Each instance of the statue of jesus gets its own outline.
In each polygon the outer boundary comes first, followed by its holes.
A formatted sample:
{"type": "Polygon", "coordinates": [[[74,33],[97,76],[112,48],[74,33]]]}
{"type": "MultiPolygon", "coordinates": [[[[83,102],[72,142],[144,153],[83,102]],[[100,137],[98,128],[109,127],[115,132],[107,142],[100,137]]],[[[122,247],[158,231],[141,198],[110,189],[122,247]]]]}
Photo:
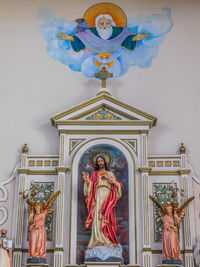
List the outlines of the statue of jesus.
{"type": "Polygon", "coordinates": [[[88,246],[90,249],[96,246],[118,246],[116,231],[117,230],[116,217],[114,208],[118,199],[121,198],[123,186],[122,183],[117,180],[113,172],[109,171],[107,165],[105,157],[99,154],[96,159],[96,166],[90,178],[88,172],[82,172],[82,176],[85,182],[84,185],[84,194],[87,207],[89,213],[85,224],[87,228],[91,228],[92,230],[91,237],[88,246]]]}

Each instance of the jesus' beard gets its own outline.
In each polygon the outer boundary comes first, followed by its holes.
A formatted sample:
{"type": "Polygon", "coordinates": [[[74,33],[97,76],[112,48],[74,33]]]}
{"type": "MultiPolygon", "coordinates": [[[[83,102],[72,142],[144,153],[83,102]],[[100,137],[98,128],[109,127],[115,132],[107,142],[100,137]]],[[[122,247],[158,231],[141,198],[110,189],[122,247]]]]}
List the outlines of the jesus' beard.
{"type": "Polygon", "coordinates": [[[110,38],[113,32],[112,26],[108,27],[110,28],[106,28],[100,29],[97,24],[96,28],[98,33],[101,38],[101,39],[106,40],[110,38]]]}

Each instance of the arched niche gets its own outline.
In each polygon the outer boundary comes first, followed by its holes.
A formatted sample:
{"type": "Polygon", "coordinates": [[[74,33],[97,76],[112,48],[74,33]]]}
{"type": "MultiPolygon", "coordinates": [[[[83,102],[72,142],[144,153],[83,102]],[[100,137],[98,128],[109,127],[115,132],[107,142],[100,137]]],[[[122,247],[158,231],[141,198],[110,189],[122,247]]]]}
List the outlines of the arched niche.
{"type": "Polygon", "coordinates": [[[136,157],[133,151],[130,150],[123,142],[109,138],[95,138],[97,139],[90,140],[81,145],[73,154],[71,161],[71,178],[70,215],[70,222],[69,249],[70,247],[69,256],[69,260],[70,264],[77,264],[77,239],[78,213],[78,203],[79,199],[78,195],[79,183],[79,165],[81,160],[86,152],[101,146],[108,147],[115,149],[121,152],[124,156],[127,162],[128,168],[128,179],[127,183],[128,197],[128,203],[129,225],[129,244],[128,248],[129,252],[129,264],[134,264],[136,260],[137,254],[137,245],[136,226],[135,228],[137,218],[136,217],[136,188],[135,161],[136,157]]]}

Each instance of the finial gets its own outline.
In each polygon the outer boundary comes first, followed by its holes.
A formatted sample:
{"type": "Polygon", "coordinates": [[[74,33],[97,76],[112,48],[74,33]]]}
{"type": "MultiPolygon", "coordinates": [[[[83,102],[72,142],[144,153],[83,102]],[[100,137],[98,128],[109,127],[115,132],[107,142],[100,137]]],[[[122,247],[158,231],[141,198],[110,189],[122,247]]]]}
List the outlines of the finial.
{"type": "Polygon", "coordinates": [[[25,145],[24,143],[24,147],[22,148],[22,152],[23,154],[27,154],[29,150],[26,143],[25,145]]]}
{"type": "Polygon", "coordinates": [[[181,145],[179,149],[180,153],[182,154],[186,153],[186,149],[183,142],[182,144],[181,142],[181,145]]]}

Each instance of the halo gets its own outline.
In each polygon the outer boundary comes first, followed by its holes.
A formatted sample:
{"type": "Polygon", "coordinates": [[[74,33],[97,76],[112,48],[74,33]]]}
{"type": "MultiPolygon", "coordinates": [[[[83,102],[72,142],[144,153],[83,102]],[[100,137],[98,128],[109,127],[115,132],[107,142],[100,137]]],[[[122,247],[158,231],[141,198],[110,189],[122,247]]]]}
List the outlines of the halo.
{"type": "Polygon", "coordinates": [[[103,14],[107,14],[111,16],[112,16],[113,20],[115,23],[117,27],[122,26],[124,26],[125,27],[127,23],[127,19],[126,15],[122,9],[118,6],[112,3],[106,3],[102,2],[94,5],[87,9],[83,17],[88,23],[91,27],[95,27],[95,19],[98,15],[103,14]]]}
{"type": "Polygon", "coordinates": [[[109,168],[112,164],[114,159],[112,154],[109,152],[105,150],[95,150],[97,151],[93,151],[90,155],[90,163],[93,168],[97,167],[96,166],[96,158],[99,156],[104,156],[104,158],[106,154],[106,159],[108,159],[107,165],[109,168]]]}

